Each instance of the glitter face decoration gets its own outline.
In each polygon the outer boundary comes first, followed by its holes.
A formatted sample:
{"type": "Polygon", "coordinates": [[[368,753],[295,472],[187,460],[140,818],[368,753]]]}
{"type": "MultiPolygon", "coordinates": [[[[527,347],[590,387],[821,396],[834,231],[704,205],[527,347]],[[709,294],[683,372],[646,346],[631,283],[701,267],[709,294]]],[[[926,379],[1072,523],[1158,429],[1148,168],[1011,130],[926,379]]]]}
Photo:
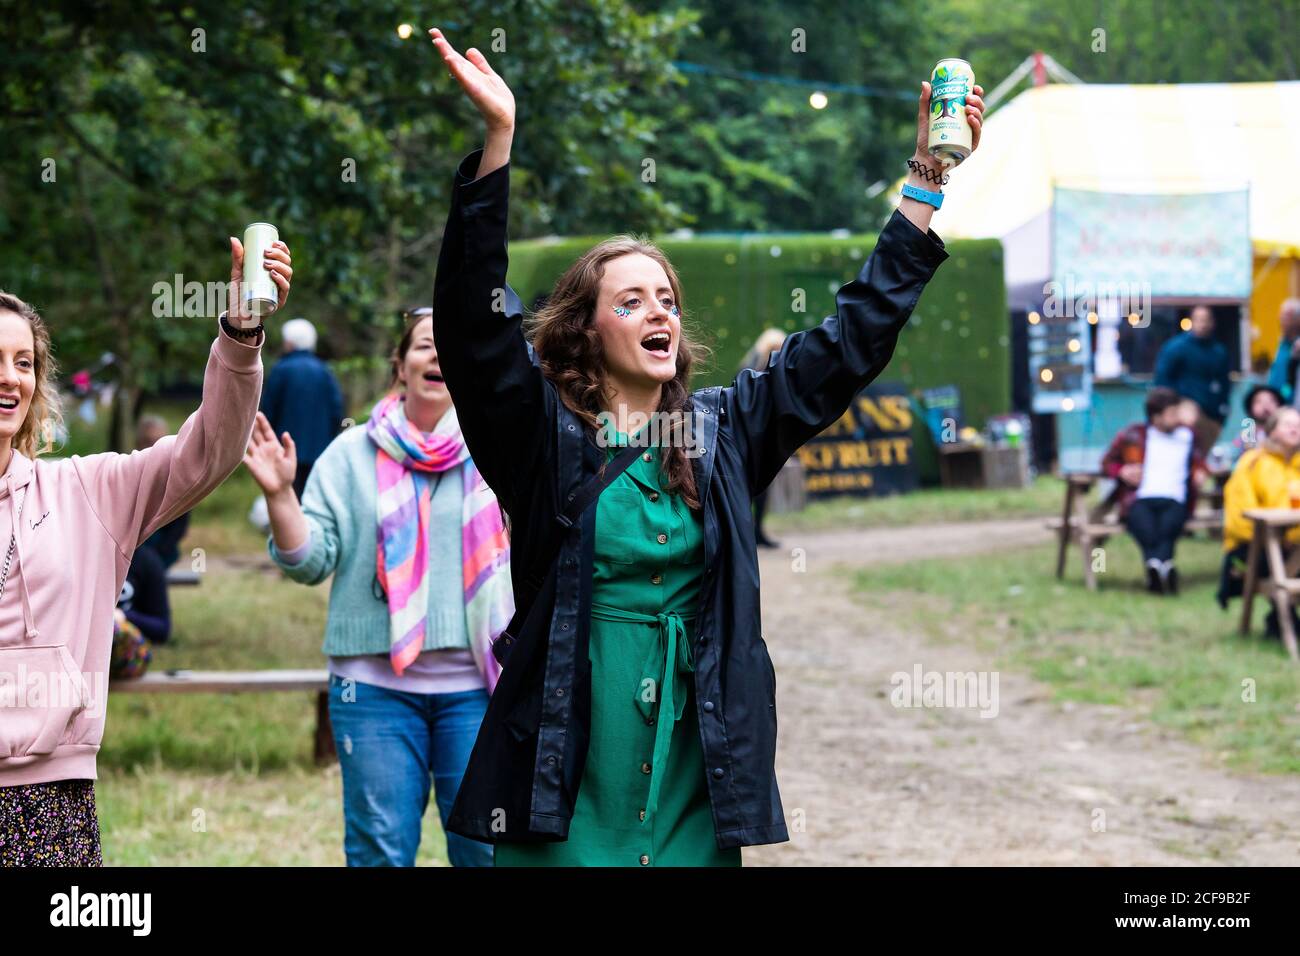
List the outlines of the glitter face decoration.
{"type": "MultiPolygon", "coordinates": [[[[626,318],[632,315],[634,311],[639,311],[640,305],[636,309],[627,306],[613,305],[613,311],[621,318],[626,318]]],[[[680,311],[677,305],[673,304],[668,308],[669,313],[675,318],[680,318],[680,311]]],[[[628,301],[640,302],[637,298],[628,301]]]]}

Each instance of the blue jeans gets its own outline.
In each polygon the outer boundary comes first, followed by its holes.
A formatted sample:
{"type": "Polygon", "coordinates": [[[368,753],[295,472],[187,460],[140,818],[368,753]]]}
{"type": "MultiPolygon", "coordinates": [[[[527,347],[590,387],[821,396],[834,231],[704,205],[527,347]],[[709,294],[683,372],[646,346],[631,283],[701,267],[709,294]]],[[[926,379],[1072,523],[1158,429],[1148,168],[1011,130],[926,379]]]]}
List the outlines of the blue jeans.
{"type": "MultiPolygon", "coordinates": [[[[329,704],[331,725],[342,770],[346,860],[349,866],[414,866],[432,783],[444,829],[489,699],[484,689],[448,694],[419,694],[399,692],[355,681],[345,682],[351,700],[344,702],[345,680],[331,674],[329,704]]],[[[447,832],[448,859],[453,866],[493,866],[493,847],[447,832]]]]}

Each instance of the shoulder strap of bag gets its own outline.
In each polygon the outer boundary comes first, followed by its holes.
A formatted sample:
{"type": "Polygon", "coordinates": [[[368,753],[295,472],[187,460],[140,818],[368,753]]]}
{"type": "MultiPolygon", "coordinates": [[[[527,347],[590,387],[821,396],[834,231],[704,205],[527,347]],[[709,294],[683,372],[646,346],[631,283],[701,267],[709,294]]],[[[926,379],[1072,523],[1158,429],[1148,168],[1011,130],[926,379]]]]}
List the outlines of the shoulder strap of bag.
{"type": "Polygon", "coordinates": [[[575,524],[586,510],[612,482],[618,478],[646,449],[635,445],[629,445],[607,464],[604,469],[582,486],[574,495],[563,512],[556,516],[556,521],[563,530],[556,538],[556,552],[565,532],[575,524]]]}
{"type": "Polygon", "coordinates": [[[586,510],[613,481],[617,479],[645,449],[635,445],[629,445],[605,465],[604,469],[579,488],[569,501],[563,511],[555,516],[557,526],[544,554],[547,560],[543,566],[546,573],[551,570],[562,546],[565,534],[579,521],[586,510]]]}

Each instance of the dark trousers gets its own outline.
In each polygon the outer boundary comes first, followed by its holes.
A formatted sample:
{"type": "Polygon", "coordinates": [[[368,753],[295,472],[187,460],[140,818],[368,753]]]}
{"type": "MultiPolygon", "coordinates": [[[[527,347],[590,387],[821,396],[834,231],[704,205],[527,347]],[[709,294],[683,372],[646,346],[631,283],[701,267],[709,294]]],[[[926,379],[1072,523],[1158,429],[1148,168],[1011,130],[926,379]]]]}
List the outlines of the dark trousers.
{"type": "MultiPolygon", "coordinates": [[[[1242,544],[1224,554],[1219,587],[1216,598],[1221,607],[1226,609],[1231,598],[1243,596],[1244,580],[1247,569],[1249,544],[1242,544]]],[[[1256,574],[1261,579],[1267,577],[1269,570],[1266,552],[1262,548],[1257,557],[1256,574]]]]}
{"type": "MultiPolygon", "coordinates": [[[[1221,576],[1216,598],[1222,609],[1227,610],[1229,599],[1243,596],[1249,549],[1249,544],[1243,544],[1224,554],[1221,570],[1221,576]]],[[[1276,603],[1270,600],[1270,609],[1266,617],[1266,636],[1279,639],[1281,635],[1276,603]]],[[[1270,573],[1267,556],[1262,549],[1257,558],[1256,574],[1259,580],[1266,579],[1270,573]]],[[[1291,609],[1293,625],[1300,633],[1300,615],[1293,605],[1291,609]]],[[[1284,559],[1290,556],[1291,548],[1284,548],[1284,559]]]]}
{"type": "Polygon", "coordinates": [[[1167,498],[1140,498],[1133,503],[1126,519],[1126,526],[1141,548],[1144,562],[1153,559],[1167,561],[1173,558],[1175,544],[1183,529],[1186,519],[1186,510],[1183,503],[1167,498]]]}

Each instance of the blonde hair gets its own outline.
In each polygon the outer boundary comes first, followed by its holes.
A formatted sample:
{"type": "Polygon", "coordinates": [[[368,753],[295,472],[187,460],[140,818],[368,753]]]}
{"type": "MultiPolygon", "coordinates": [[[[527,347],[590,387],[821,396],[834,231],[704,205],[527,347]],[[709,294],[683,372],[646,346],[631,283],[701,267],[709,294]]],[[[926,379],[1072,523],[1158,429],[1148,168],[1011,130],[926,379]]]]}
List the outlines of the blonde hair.
{"type": "Polygon", "coordinates": [[[0,290],[0,311],[11,312],[28,322],[33,337],[35,388],[28,412],[13,440],[13,448],[32,460],[55,449],[54,438],[62,423],[61,405],[55,383],[57,365],[52,355],[50,334],[44,321],[34,307],[11,293],[0,290]]]}
{"type": "Polygon", "coordinates": [[[765,370],[768,366],[771,354],[781,349],[786,339],[786,333],[780,329],[772,328],[767,328],[758,337],[755,342],[742,361],[742,367],[760,371],[765,370]]]}
{"type": "Polygon", "coordinates": [[[1300,410],[1292,406],[1284,405],[1269,415],[1263,425],[1263,431],[1270,436],[1273,431],[1280,423],[1283,418],[1292,415],[1300,415],[1300,410]]]}

